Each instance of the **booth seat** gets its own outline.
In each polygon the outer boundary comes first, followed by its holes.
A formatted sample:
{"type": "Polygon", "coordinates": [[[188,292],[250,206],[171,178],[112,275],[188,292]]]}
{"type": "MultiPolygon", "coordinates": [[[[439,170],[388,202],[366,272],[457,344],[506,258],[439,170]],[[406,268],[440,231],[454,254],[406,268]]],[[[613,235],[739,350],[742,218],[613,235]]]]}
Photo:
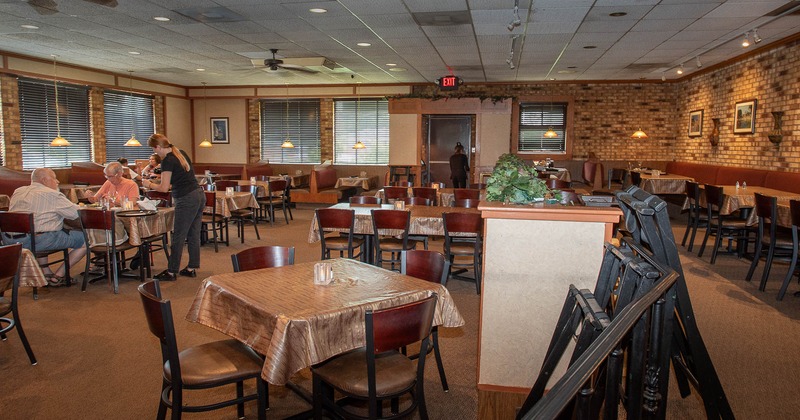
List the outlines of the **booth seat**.
{"type": "Polygon", "coordinates": [[[203,175],[206,170],[216,174],[233,174],[239,176],[239,179],[245,179],[245,164],[228,164],[206,163],[193,163],[193,168],[196,175],[203,175]]]}
{"type": "Polygon", "coordinates": [[[245,177],[242,179],[249,179],[250,177],[269,176],[273,176],[274,172],[273,168],[267,163],[259,163],[255,164],[250,164],[245,166],[245,177]]]}
{"type": "Polygon", "coordinates": [[[750,186],[758,186],[796,193],[800,194],[800,172],[775,171],[758,169],[685,162],[668,162],[666,172],[692,177],[700,184],[727,185],[733,185],[737,182],[745,182],[750,186]]]}
{"type": "Polygon", "coordinates": [[[19,171],[8,168],[4,166],[0,166],[0,194],[11,196],[13,194],[14,190],[22,186],[30,185],[31,181],[31,176],[30,172],[19,171]]]}
{"type": "Polygon", "coordinates": [[[333,167],[329,166],[324,168],[315,169],[311,171],[309,189],[293,189],[291,193],[293,202],[304,203],[328,203],[333,204],[342,201],[346,201],[357,192],[356,187],[344,187],[334,188],[340,176],[333,167]]]}
{"type": "Polygon", "coordinates": [[[73,184],[79,183],[84,183],[90,185],[102,185],[106,180],[104,172],[104,166],[93,162],[73,162],[71,168],[69,179],[69,182],[73,184]]]}

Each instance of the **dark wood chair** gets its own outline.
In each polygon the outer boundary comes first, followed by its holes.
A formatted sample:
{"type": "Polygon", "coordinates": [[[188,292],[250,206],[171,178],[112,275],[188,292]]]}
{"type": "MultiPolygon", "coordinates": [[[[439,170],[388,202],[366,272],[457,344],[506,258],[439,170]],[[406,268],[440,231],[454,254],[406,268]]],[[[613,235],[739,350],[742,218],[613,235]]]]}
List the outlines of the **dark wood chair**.
{"type": "Polygon", "coordinates": [[[641,186],[641,172],[637,171],[631,171],[630,174],[631,181],[631,185],[633,185],[639,187],[641,186]]]}
{"type": "Polygon", "coordinates": [[[685,192],[688,206],[687,213],[687,226],[681,244],[684,247],[691,231],[691,235],[687,250],[692,251],[697,231],[700,227],[707,228],[708,222],[708,217],[707,212],[702,211],[700,204],[700,191],[699,184],[695,182],[686,180],[685,183],[685,192]]]}
{"type": "Polygon", "coordinates": [[[353,196],[349,198],[350,205],[354,204],[361,206],[371,206],[380,207],[381,203],[381,199],[373,196],[353,196]]]}
{"type": "Polygon", "coordinates": [[[384,197],[385,201],[390,203],[397,200],[401,200],[408,197],[408,187],[402,186],[403,187],[393,186],[388,187],[384,187],[384,197]]]}
{"type": "Polygon", "coordinates": [[[215,252],[219,252],[218,245],[220,242],[224,242],[226,246],[229,246],[229,232],[228,219],[218,212],[216,196],[216,192],[212,191],[205,191],[206,203],[202,218],[202,227],[201,238],[203,243],[208,242],[209,233],[214,243],[215,252]]]}
{"type": "MultiPolygon", "coordinates": [[[[138,248],[142,261],[149,261],[149,256],[145,246],[134,247],[127,241],[117,245],[116,228],[116,219],[114,210],[86,209],[79,209],[78,213],[85,241],[89,253],[85,259],[84,275],[81,290],[85,291],[89,282],[91,256],[96,256],[103,259],[104,273],[115,294],[119,292],[119,272],[125,259],[124,252],[129,250],[138,248]],[[89,245],[89,229],[99,230],[104,232],[105,239],[104,243],[89,245]]],[[[139,264],[139,278],[144,281],[146,273],[147,264],[139,264]]]]}
{"type": "Polygon", "coordinates": [[[7,339],[6,334],[16,328],[17,332],[32,365],[36,365],[37,361],[23,329],[18,309],[18,292],[20,280],[19,274],[21,263],[21,259],[22,245],[18,243],[5,246],[0,246],[0,296],[3,296],[6,291],[11,290],[11,294],[10,299],[6,294],[0,301],[0,336],[4,342],[7,339]],[[12,318],[5,317],[10,313],[12,318]]]}
{"type": "Polygon", "coordinates": [[[266,411],[269,405],[267,383],[260,378],[264,361],[255,351],[237,340],[231,339],[206,343],[191,347],[179,352],[176,338],[170,301],[161,299],[159,288],[155,281],[148,281],[138,288],[150,332],[157,338],[160,344],[163,364],[162,384],[157,419],[164,419],[168,408],[173,410],[172,419],[180,419],[182,412],[203,412],[236,405],[238,418],[244,418],[244,403],[253,400],[258,402],[257,415],[260,420],[266,420],[266,411]],[[236,398],[210,404],[197,406],[183,405],[183,390],[195,390],[224,386],[236,383],[236,398]],[[256,394],[243,395],[243,383],[250,379],[256,380],[256,394]]]}
{"type": "Polygon", "coordinates": [[[777,297],[780,302],[783,298],[788,288],[790,282],[795,273],[798,259],[798,247],[800,247],[800,234],[798,233],[800,230],[800,201],[796,200],[790,200],[790,208],[792,225],[791,229],[792,241],[792,253],[788,270],[777,297]]]}
{"type": "Polygon", "coordinates": [[[444,249],[446,257],[450,263],[451,276],[463,279],[476,281],[476,292],[480,295],[481,287],[482,241],[483,219],[479,213],[444,212],[443,216],[445,239],[444,249]],[[452,272],[456,267],[459,272],[464,272],[469,268],[473,269],[474,277],[471,279],[452,272]],[[470,261],[461,261],[466,259],[470,261]]]}
{"type": "MultiPolygon", "coordinates": [[[[63,254],[57,259],[48,261],[43,263],[39,263],[39,267],[45,267],[63,262],[65,270],[65,281],[67,286],[71,285],[69,257],[69,248],[50,250],[38,250],[36,244],[36,230],[34,220],[33,213],[21,212],[0,212],[0,233],[10,239],[20,239],[26,235],[30,237],[30,249],[36,258],[46,258],[53,254],[59,253],[63,254]]],[[[34,287],[34,299],[38,298],[38,291],[34,287]]]]}
{"type": "Polygon", "coordinates": [[[476,199],[461,199],[459,200],[455,200],[454,203],[454,207],[473,208],[477,208],[480,202],[480,200],[476,199]]]}
{"type": "Polygon", "coordinates": [[[437,201],[437,189],[429,187],[412,187],[412,193],[414,197],[418,197],[430,199],[431,205],[435,205],[437,201]]]}
{"type": "Polygon", "coordinates": [[[172,196],[170,192],[163,192],[150,190],[145,193],[146,197],[151,200],[160,200],[158,207],[172,207],[172,196]]]}
{"type": "Polygon", "coordinates": [[[777,224],[777,197],[755,193],[755,209],[758,220],[755,253],[745,280],[750,281],[761,258],[765,256],[765,263],[760,283],[759,290],[764,291],[771,269],[773,261],[777,258],[788,262],[797,251],[794,246],[792,234],[777,224]]]}
{"type": "Polygon", "coordinates": [[[480,199],[480,189],[454,189],[454,200],[471,199],[476,199],[476,200],[480,199]]]}
{"type": "Polygon", "coordinates": [[[406,205],[427,206],[431,206],[431,200],[427,198],[422,197],[418,197],[414,196],[416,197],[407,197],[402,200],[406,205]]]}
{"type": "Polygon", "coordinates": [[[289,205],[285,195],[289,182],[284,179],[277,180],[272,180],[267,182],[267,196],[265,197],[258,198],[258,202],[261,207],[262,212],[266,213],[269,219],[271,225],[274,225],[275,211],[276,207],[282,209],[286,223],[289,224],[289,218],[287,210],[289,205]]]}
{"type": "Polygon", "coordinates": [[[325,208],[316,210],[316,216],[319,228],[321,247],[321,259],[327,259],[331,258],[331,252],[338,251],[341,258],[347,252],[347,258],[359,257],[362,261],[366,258],[365,247],[365,240],[354,235],[354,226],[355,214],[354,210],[342,209],[325,208]],[[328,236],[326,235],[333,232],[334,236],[328,236]],[[357,248],[359,252],[355,253],[357,248]]]}
{"type": "Polygon", "coordinates": [[[247,249],[231,255],[234,272],[246,271],[264,268],[278,267],[288,265],[293,265],[295,257],[295,247],[271,246],[260,246],[247,249]]]}
{"type": "MultiPolygon", "coordinates": [[[[235,223],[237,227],[237,234],[240,238],[243,244],[245,240],[245,224],[251,223],[253,226],[258,240],[260,240],[260,234],[257,226],[258,222],[257,217],[258,208],[243,208],[231,210],[231,214],[230,221],[235,223]]],[[[238,192],[248,192],[253,194],[254,198],[257,197],[259,187],[256,185],[235,185],[234,190],[238,192]]]]}
{"type": "Polygon", "coordinates": [[[742,256],[747,249],[748,233],[751,229],[746,225],[746,220],[736,215],[726,216],[719,213],[723,205],[724,199],[723,187],[706,184],[704,185],[707,201],[707,206],[706,210],[709,223],[699,252],[697,257],[702,257],[707,244],[708,238],[712,235],[716,236],[710,263],[714,264],[723,238],[727,238],[729,242],[728,246],[730,251],[730,244],[733,240],[737,240],[737,247],[739,255],[742,256]]]}
{"type": "Polygon", "coordinates": [[[392,413],[388,418],[409,417],[418,407],[420,419],[428,420],[424,391],[424,373],[425,357],[421,357],[416,365],[396,349],[421,341],[423,351],[428,350],[437,294],[422,300],[390,308],[377,310],[367,309],[365,317],[366,346],[333,358],[321,365],[312,367],[312,383],[314,399],[314,418],[321,419],[323,410],[329,410],[339,417],[350,418],[366,418],[360,415],[346,410],[344,406],[333,400],[334,390],[338,391],[350,399],[367,401],[368,418],[375,419],[381,416],[383,401],[391,399],[392,413]],[[413,399],[400,413],[398,405],[399,396],[410,394],[413,399]]]}
{"type": "MultiPolygon", "coordinates": [[[[449,263],[443,254],[437,251],[421,250],[411,250],[407,251],[403,251],[401,257],[401,273],[407,275],[434,283],[446,284],[449,268],[449,263]]],[[[449,391],[449,387],[447,381],[443,365],[438,342],[438,326],[432,326],[432,347],[429,348],[428,353],[433,351],[436,361],[442,387],[445,392],[449,391]]],[[[418,354],[409,356],[412,360],[419,357],[419,352],[418,354]]]]}
{"type": "Polygon", "coordinates": [[[561,190],[563,189],[570,188],[571,184],[570,182],[558,179],[552,178],[547,178],[545,181],[546,186],[551,189],[557,189],[561,190]]]}
{"type": "Polygon", "coordinates": [[[401,262],[400,257],[402,251],[416,248],[417,241],[409,239],[410,217],[410,211],[404,210],[376,210],[371,210],[373,226],[373,242],[375,257],[375,265],[379,267],[383,267],[384,262],[390,263],[390,270],[398,270],[401,262]],[[389,258],[384,258],[384,253],[389,253],[389,258]]]}

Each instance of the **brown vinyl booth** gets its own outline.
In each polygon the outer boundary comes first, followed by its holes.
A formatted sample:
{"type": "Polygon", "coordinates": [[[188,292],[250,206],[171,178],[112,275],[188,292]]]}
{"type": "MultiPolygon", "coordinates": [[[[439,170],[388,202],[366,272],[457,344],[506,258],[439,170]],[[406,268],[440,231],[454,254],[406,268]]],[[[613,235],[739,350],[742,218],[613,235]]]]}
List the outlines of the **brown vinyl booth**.
{"type": "Polygon", "coordinates": [[[4,194],[10,196],[13,194],[14,190],[22,186],[30,185],[31,180],[31,176],[30,172],[26,172],[13,170],[3,166],[0,166],[0,194],[4,194]]]}
{"type": "Polygon", "coordinates": [[[104,172],[104,166],[93,162],[73,162],[71,168],[69,182],[73,184],[102,185],[106,180],[104,172]]]}

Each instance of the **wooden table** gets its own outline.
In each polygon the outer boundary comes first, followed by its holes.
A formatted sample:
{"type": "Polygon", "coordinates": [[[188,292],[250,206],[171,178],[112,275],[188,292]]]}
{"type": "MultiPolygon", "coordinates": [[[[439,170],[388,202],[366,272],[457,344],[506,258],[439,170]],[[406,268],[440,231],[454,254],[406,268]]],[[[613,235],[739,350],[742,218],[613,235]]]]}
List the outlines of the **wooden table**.
{"type": "Polygon", "coordinates": [[[315,262],[302,263],[290,266],[216,275],[203,280],[187,315],[187,320],[208,326],[240,341],[266,357],[261,377],[272,384],[285,385],[294,373],[337,355],[365,345],[364,326],[366,309],[380,309],[416,301],[437,293],[439,297],[433,324],[456,328],[465,324],[446,288],[440,284],[428,282],[349,259],[327,260],[332,263],[335,281],[327,286],[314,285],[313,269],[315,262]]]}

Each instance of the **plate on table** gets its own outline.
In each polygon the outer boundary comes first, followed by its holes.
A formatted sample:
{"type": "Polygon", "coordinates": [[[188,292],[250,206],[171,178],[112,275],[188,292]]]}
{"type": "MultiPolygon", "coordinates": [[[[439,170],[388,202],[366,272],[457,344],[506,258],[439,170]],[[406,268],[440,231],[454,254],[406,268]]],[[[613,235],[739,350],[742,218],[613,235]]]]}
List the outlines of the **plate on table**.
{"type": "Polygon", "coordinates": [[[151,215],[158,212],[154,210],[139,210],[126,210],[115,212],[116,216],[121,217],[135,217],[151,215]]]}

